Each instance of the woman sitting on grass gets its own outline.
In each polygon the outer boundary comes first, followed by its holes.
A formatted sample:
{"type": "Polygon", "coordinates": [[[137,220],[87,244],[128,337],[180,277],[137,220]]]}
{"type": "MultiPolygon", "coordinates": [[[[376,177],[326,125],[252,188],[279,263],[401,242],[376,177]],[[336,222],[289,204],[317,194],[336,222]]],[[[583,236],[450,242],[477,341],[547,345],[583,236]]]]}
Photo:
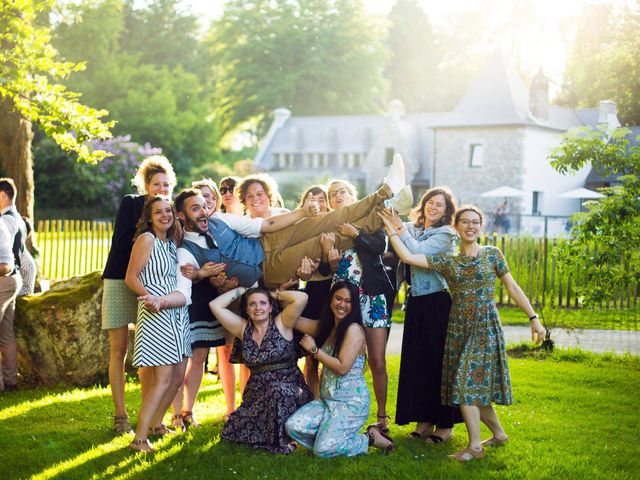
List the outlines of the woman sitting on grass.
{"type": "Polygon", "coordinates": [[[388,451],[394,450],[394,444],[377,424],[370,425],[365,434],[359,434],[369,415],[370,399],[368,387],[363,375],[366,357],[365,335],[361,317],[358,287],[349,281],[339,280],[331,287],[329,308],[324,311],[319,322],[301,317],[296,324],[296,329],[306,333],[300,343],[304,349],[313,355],[324,367],[320,384],[320,399],[307,404],[290,417],[286,425],[287,432],[295,440],[320,457],[352,456],[367,453],[369,445],[388,451]]]}
{"type": "Polygon", "coordinates": [[[222,439],[233,442],[246,444],[254,448],[265,449],[272,453],[287,454],[295,451],[295,445],[285,432],[285,423],[291,414],[304,404],[312,400],[312,396],[297,365],[298,351],[294,342],[293,328],[306,304],[307,294],[297,291],[280,291],[271,294],[275,300],[281,301],[285,306],[281,313],[275,315],[269,292],[263,289],[238,287],[214,299],[210,304],[213,314],[230,333],[242,341],[242,361],[252,372],[243,393],[242,405],[230,415],[222,430],[222,439]],[[230,309],[232,302],[242,296],[239,316],[230,309]]]}
{"type": "Polygon", "coordinates": [[[447,405],[459,405],[469,436],[469,446],[449,457],[461,461],[484,458],[483,446],[496,446],[506,443],[508,439],[491,404],[509,405],[513,403],[504,337],[494,297],[496,278],[500,278],[512,299],[530,317],[532,338],[538,342],[542,341],[546,333],[528,299],[512,277],[501,250],[493,246],[480,246],[478,242],[484,217],[476,206],[464,206],[456,211],[454,225],[460,236],[460,252],[435,255],[412,254],[399,238],[394,229],[395,219],[387,212],[380,213],[393,247],[402,261],[409,265],[435,270],[443,274],[450,288],[453,304],[450,313],[443,364],[442,385],[442,404],[447,405]],[[480,420],[490,429],[493,436],[484,442],[480,441],[480,420]]]}

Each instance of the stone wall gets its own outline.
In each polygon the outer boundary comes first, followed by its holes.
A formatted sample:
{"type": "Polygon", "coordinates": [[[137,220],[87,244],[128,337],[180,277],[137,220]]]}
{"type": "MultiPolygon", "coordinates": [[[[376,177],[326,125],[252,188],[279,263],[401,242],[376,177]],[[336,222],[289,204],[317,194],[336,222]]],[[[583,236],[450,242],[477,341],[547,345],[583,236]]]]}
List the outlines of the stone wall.
{"type": "MultiPolygon", "coordinates": [[[[437,128],[435,139],[435,172],[433,186],[446,185],[450,187],[459,203],[472,203],[477,205],[487,213],[492,212],[498,203],[502,202],[504,198],[481,198],[480,193],[505,185],[522,189],[524,170],[523,164],[524,148],[524,129],[520,127],[508,127],[478,128],[437,128]],[[483,144],[483,167],[470,167],[471,144],[483,144]]],[[[510,213],[522,213],[522,199],[511,197],[508,201],[510,213]]]]}

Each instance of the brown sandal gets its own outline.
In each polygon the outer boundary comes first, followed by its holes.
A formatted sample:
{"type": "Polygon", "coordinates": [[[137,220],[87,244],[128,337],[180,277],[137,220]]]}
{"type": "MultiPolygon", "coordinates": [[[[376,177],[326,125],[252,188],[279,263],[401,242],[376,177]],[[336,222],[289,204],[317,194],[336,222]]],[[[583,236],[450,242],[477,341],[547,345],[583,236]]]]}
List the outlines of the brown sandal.
{"type": "Polygon", "coordinates": [[[129,450],[130,449],[137,452],[148,453],[155,453],[155,450],[150,443],[148,439],[139,439],[137,440],[133,440],[129,446],[129,450]]]}
{"type": "Polygon", "coordinates": [[[184,425],[186,429],[191,428],[198,428],[201,426],[200,423],[196,421],[193,417],[193,412],[191,411],[182,411],[181,414],[181,418],[184,425]]]}
{"type": "Polygon", "coordinates": [[[506,437],[503,439],[499,439],[495,437],[492,437],[480,443],[484,447],[495,447],[504,445],[508,443],[510,438],[506,437]]]}
{"type": "Polygon", "coordinates": [[[456,460],[461,462],[465,462],[470,461],[476,459],[484,459],[484,450],[482,449],[478,451],[468,447],[454,454],[448,455],[448,458],[456,460]]]}
{"type": "Polygon", "coordinates": [[[149,430],[148,435],[158,436],[162,436],[174,434],[176,433],[175,431],[169,428],[163,423],[161,423],[161,425],[157,427],[150,427],[149,430]]]}
{"type": "Polygon", "coordinates": [[[368,437],[369,442],[369,446],[373,446],[382,450],[388,453],[393,452],[396,448],[394,443],[392,439],[388,435],[384,433],[378,425],[372,424],[367,427],[366,433],[368,437]],[[374,431],[382,437],[391,442],[385,447],[375,445],[376,438],[376,434],[374,431]]]}
{"type": "Polygon", "coordinates": [[[114,429],[117,434],[133,433],[133,429],[130,425],[128,415],[118,415],[114,416],[114,429]]]}
{"type": "Polygon", "coordinates": [[[186,432],[187,428],[184,423],[181,415],[179,414],[173,414],[171,418],[171,425],[173,429],[177,432],[186,432]]]}

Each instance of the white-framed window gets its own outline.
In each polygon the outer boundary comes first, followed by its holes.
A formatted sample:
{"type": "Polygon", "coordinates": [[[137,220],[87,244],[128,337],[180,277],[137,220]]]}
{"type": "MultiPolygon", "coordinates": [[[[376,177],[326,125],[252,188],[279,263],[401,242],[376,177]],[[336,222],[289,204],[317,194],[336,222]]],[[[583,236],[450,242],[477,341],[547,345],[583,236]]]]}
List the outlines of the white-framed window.
{"type": "Polygon", "coordinates": [[[471,144],[470,147],[469,165],[473,168],[481,168],[483,165],[483,144],[471,144]]]}

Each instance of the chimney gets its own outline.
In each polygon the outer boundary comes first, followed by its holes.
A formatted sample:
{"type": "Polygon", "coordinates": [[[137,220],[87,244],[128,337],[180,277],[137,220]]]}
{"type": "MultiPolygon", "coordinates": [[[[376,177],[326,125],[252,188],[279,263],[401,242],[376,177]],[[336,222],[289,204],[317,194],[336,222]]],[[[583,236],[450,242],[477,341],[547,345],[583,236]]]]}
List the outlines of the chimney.
{"type": "Polygon", "coordinates": [[[532,116],[539,120],[548,121],[549,117],[549,82],[543,72],[542,68],[540,68],[537,74],[533,77],[530,88],[530,101],[529,108],[532,116]]]}
{"type": "Polygon", "coordinates": [[[621,126],[617,116],[617,106],[615,102],[610,100],[604,100],[599,102],[599,109],[598,122],[599,124],[606,123],[607,125],[607,130],[610,132],[621,126]]]}
{"type": "Polygon", "coordinates": [[[390,100],[389,109],[389,114],[393,122],[398,122],[405,114],[405,107],[402,101],[398,99],[390,100]]]}

